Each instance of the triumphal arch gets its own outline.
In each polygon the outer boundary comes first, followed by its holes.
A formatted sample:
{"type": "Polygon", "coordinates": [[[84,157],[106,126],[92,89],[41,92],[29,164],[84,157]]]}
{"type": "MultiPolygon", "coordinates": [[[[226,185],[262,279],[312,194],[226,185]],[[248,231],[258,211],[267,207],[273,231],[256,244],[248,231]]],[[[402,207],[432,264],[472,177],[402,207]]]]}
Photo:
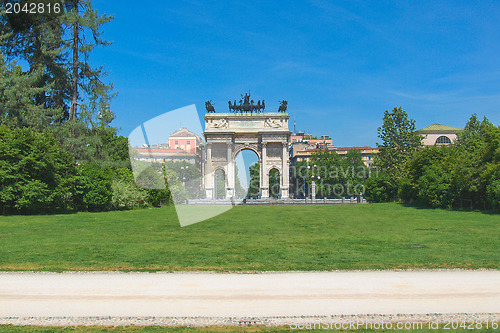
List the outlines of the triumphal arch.
{"type": "Polygon", "coordinates": [[[288,126],[289,116],[286,112],[287,102],[283,100],[277,112],[265,112],[265,100],[255,102],[250,99],[250,94],[245,94],[239,102],[228,102],[228,112],[222,113],[216,112],[210,101],[206,102],[205,129],[204,135],[206,142],[206,148],[204,154],[204,168],[203,172],[206,199],[215,199],[215,175],[217,170],[223,170],[225,175],[225,197],[229,199],[235,197],[235,157],[241,150],[253,150],[257,155],[259,160],[260,174],[260,198],[269,198],[269,172],[273,169],[278,170],[280,177],[280,198],[289,198],[289,163],[288,146],[290,139],[290,132],[288,126]]]}

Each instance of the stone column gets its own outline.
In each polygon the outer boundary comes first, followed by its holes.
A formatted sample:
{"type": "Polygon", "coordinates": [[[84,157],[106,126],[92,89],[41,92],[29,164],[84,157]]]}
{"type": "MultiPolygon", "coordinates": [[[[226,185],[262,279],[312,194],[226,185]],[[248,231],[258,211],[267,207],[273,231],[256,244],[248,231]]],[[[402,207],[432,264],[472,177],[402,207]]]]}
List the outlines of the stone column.
{"type": "Polygon", "coordinates": [[[234,191],[235,187],[235,171],[234,162],[232,156],[232,143],[228,143],[227,146],[227,161],[226,184],[226,199],[230,199],[235,195],[234,191]]]}
{"type": "Polygon", "coordinates": [[[266,141],[261,143],[262,147],[262,161],[260,173],[261,194],[261,198],[269,198],[269,178],[266,171],[267,169],[267,150],[266,145],[267,145],[266,141]]]}
{"type": "Polygon", "coordinates": [[[282,142],[282,174],[280,187],[281,191],[281,197],[284,198],[288,198],[289,196],[289,162],[288,147],[288,143],[284,142],[283,144],[282,142]]]}
{"type": "Polygon", "coordinates": [[[201,185],[203,189],[205,185],[205,173],[206,155],[206,147],[200,147],[200,151],[201,161],[200,159],[202,177],[201,178],[201,185]]]}
{"type": "Polygon", "coordinates": [[[214,199],[215,197],[214,189],[215,175],[212,168],[212,158],[211,143],[207,143],[206,148],[206,155],[205,153],[206,158],[204,162],[205,171],[204,174],[204,179],[206,199],[214,199]]]}

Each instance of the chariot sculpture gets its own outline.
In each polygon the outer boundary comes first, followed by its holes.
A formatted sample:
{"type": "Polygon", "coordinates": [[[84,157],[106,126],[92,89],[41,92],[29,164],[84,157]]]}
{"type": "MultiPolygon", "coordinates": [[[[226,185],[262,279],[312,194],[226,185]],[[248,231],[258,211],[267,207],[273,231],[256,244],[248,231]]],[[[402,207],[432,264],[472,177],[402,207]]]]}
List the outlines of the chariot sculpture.
{"type": "MultiPolygon", "coordinates": [[[[264,112],[265,108],[265,100],[258,100],[256,104],[253,99],[250,99],[250,91],[244,95],[241,95],[241,99],[237,102],[235,99],[234,102],[228,101],[229,112],[238,113],[260,113],[264,112]]],[[[215,109],[213,105],[211,100],[206,102],[205,103],[205,107],[208,113],[215,113],[215,109]]],[[[287,100],[282,100],[284,101],[280,101],[280,105],[277,112],[283,112],[284,114],[287,110],[287,100]]]]}
{"type": "Polygon", "coordinates": [[[262,100],[262,104],[260,100],[259,99],[256,105],[254,101],[255,100],[250,100],[250,93],[245,93],[244,97],[242,94],[242,99],[240,99],[238,104],[235,99],[233,104],[231,101],[228,101],[229,111],[232,112],[237,112],[242,113],[251,112],[249,113],[256,112],[262,112],[265,108],[265,102],[266,101],[262,100]]]}

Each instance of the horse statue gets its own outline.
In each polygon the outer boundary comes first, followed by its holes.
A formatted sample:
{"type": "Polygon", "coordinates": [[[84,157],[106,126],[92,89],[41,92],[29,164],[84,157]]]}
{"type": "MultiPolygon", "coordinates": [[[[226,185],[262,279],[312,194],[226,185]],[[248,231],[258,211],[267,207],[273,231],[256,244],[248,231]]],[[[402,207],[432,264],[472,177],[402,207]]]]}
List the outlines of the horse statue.
{"type": "Polygon", "coordinates": [[[279,102],[281,103],[279,107],[278,112],[286,112],[287,108],[287,101],[285,100],[279,102]]]}
{"type": "Polygon", "coordinates": [[[231,101],[228,101],[229,111],[232,112],[238,112],[236,111],[240,110],[240,106],[238,105],[237,104],[235,99],[234,104],[231,103],[231,101]]]}
{"type": "Polygon", "coordinates": [[[212,100],[208,101],[206,101],[205,104],[206,109],[208,113],[215,113],[215,110],[213,105],[212,104],[212,100]]]}

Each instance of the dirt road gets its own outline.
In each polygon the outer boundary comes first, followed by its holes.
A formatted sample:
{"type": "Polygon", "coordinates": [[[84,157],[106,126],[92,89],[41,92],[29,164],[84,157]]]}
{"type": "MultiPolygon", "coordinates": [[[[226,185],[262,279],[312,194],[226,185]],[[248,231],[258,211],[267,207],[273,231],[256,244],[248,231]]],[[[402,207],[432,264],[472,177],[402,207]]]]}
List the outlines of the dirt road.
{"type": "Polygon", "coordinates": [[[206,317],[315,316],[367,314],[487,313],[500,313],[500,271],[376,271],[354,272],[291,272],[248,274],[182,273],[29,273],[0,273],[0,317],[54,317],[109,316],[206,317]]]}

